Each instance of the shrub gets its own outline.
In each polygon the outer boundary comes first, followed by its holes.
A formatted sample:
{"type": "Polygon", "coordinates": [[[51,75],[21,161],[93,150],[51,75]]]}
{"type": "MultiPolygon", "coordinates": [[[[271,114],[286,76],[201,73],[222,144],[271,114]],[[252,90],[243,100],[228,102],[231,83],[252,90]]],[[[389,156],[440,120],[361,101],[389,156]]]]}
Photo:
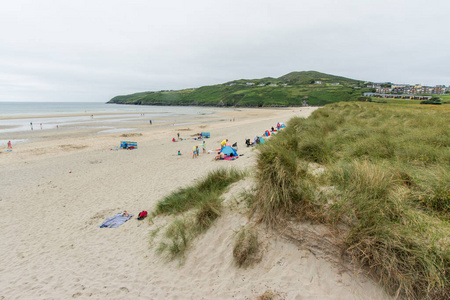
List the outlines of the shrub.
{"type": "Polygon", "coordinates": [[[258,261],[258,257],[257,257],[259,249],[259,245],[257,232],[254,228],[247,226],[249,227],[243,227],[239,232],[236,239],[233,250],[233,256],[236,263],[239,267],[245,267],[249,266],[255,262],[258,261]]]}

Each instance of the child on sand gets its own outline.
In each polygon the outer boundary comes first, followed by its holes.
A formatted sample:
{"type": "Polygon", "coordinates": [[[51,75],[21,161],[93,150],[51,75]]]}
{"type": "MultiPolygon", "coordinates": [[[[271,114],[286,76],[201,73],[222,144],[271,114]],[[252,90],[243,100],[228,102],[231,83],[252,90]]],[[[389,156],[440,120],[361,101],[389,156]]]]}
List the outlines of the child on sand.
{"type": "Polygon", "coordinates": [[[182,155],[179,149],[178,151],[178,155],[182,155]]]}
{"type": "Polygon", "coordinates": [[[206,153],[206,142],[204,141],[203,140],[202,145],[203,153],[206,153]]]}
{"type": "Polygon", "coordinates": [[[11,141],[8,141],[8,146],[7,147],[8,149],[12,149],[12,146],[11,141]]]}
{"type": "Polygon", "coordinates": [[[193,149],[193,158],[197,158],[198,156],[199,150],[198,146],[194,146],[193,149]]]}

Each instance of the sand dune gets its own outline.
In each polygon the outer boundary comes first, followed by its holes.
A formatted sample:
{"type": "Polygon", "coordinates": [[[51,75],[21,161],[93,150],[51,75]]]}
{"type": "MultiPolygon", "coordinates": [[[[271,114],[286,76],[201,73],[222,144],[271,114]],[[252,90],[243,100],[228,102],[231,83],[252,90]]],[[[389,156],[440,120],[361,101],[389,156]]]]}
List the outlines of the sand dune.
{"type": "Polygon", "coordinates": [[[125,209],[136,216],[142,210],[151,211],[158,200],[178,188],[192,184],[210,171],[219,167],[253,168],[255,161],[255,150],[244,147],[244,140],[261,134],[279,121],[287,122],[293,116],[308,116],[315,108],[273,109],[247,109],[204,116],[196,116],[195,120],[179,120],[179,123],[202,122],[194,125],[164,126],[129,123],[142,136],[123,138],[120,133],[97,135],[90,129],[48,132],[35,142],[14,145],[11,153],[0,152],[0,238],[0,299],[199,299],[254,299],[270,290],[277,299],[389,299],[375,282],[351,269],[315,253],[264,228],[260,229],[263,242],[264,254],[260,263],[246,269],[239,269],[233,264],[232,251],[235,234],[248,220],[233,200],[242,190],[252,187],[251,178],[234,184],[226,196],[227,205],[223,215],[207,233],[199,237],[192,249],[188,251],[184,264],[180,265],[177,261],[169,262],[155,253],[150,237],[151,231],[167,222],[166,218],[157,217],[154,224],[138,221],[134,217],[120,227],[113,229],[98,229],[103,220],[125,209]],[[200,142],[190,139],[191,135],[201,131],[210,131],[212,137],[206,141],[208,149],[216,149],[224,138],[238,143],[240,158],[230,162],[213,160],[213,155],[201,153],[199,158],[191,159],[190,150],[200,142]],[[138,150],[112,150],[124,139],[138,141],[138,150]],[[174,143],[170,140],[178,133],[187,140],[174,143]],[[178,149],[183,156],[176,156],[178,149]]]}

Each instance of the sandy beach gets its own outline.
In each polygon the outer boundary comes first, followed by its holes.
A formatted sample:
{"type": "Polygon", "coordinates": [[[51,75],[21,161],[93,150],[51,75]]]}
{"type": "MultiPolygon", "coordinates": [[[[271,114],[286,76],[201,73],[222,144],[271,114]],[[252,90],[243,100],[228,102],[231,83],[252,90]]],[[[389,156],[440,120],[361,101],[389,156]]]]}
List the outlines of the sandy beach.
{"type": "MultiPolygon", "coordinates": [[[[236,232],[250,221],[234,201],[242,191],[252,187],[252,179],[248,178],[233,185],[225,196],[226,210],[206,234],[200,236],[193,247],[187,252],[184,264],[174,261],[170,262],[155,253],[155,245],[151,243],[150,233],[167,222],[167,218],[158,217],[153,222],[135,220],[141,210],[153,211],[156,203],[171,192],[194,183],[212,170],[222,167],[233,167],[249,171],[254,167],[257,150],[245,147],[245,139],[260,135],[278,122],[286,122],[294,116],[308,117],[315,108],[265,109],[241,109],[231,111],[217,111],[213,114],[177,118],[177,123],[157,122],[150,126],[147,120],[122,122],[131,131],[98,134],[98,130],[87,123],[85,127],[20,133],[14,138],[34,141],[14,144],[11,153],[2,146],[0,154],[0,256],[0,299],[255,299],[271,290],[277,299],[389,299],[377,284],[357,270],[341,266],[334,258],[328,257],[262,229],[264,254],[260,263],[242,270],[234,265],[232,251],[236,232]],[[217,149],[224,138],[238,143],[238,153],[244,155],[233,161],[214,161],[214,154],[202,154],[194,160],[191,154],[193,146],[201,144],[192,136],[201,131],[211,132],[211,138],[206,140],[207,151],[217,149]],[[124,209],[135,216],[118,228],[98,228],[102,221],[124,209]],[[138,150],[115,150],[122,140],[137,141],[138,150]],[[171,142],[178,132],[184,141],[171,142]]],[[[115,122],[115,115],[110,115],[111,124],[115,122]]]]}

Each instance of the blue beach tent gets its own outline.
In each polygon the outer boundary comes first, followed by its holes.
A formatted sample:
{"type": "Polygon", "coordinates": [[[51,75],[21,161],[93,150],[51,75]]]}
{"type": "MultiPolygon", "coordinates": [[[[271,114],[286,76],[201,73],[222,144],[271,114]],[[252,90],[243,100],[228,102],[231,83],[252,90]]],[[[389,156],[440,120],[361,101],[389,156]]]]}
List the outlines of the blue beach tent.
{"type": "Polygon", "coordinates": [[[220,151],[222,153],[228,156],[238,156],[237,152],[232,147],[226,146],[227,147],[223,147],[220,151]]]}

